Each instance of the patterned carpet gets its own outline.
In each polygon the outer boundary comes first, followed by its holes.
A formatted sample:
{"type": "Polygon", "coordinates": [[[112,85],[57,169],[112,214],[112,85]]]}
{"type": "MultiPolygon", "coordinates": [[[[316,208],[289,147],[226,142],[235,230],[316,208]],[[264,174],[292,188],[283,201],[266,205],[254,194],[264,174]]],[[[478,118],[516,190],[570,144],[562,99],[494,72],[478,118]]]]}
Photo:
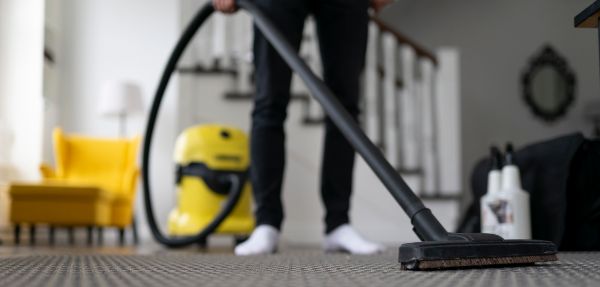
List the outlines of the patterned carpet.
{"type": "Polygon", "coordinates": [[[342,254],[326,254],[312,249],[285,251],[269,256],[236,257],[229,254],[209,254],[189,251],[181,252],[164,251],[146,255],[105,254],[79,252],[65,255],[52,254],[0,255],[0,286],[162,286],[367,286],[417,286],[421,287],[466,286],[472,287],[479,286],[491,287],[498,286],[600,286],[600,253],[560,253],[560,261],[532,266],[423,272],[401,271],[396,252],[392,250],[384,254],[375,256],[354,256],[342,254]]]}

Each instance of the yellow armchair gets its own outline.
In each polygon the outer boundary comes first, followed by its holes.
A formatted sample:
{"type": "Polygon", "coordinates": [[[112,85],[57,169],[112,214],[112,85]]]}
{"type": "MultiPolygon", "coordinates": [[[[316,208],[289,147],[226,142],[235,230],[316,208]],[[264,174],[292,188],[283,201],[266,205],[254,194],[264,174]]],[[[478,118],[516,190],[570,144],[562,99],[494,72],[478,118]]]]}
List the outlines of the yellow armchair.
{"type": "MultiPolygon", "coordinates": [[[[44,217],[48,217],[52,210],[63,209],[68,201],[63,198],[70,196],[75,198],[86,191],[94,196],[86,197],[88,201],[93,201],[94,207],[99,201],[106,202],[104,207],[101,203],[98,208],[108,210],[96,214],[88,215],[87,222],[92,222],[96,225],[116,227],[120,229],[122,238],[125,227],[133,224],[133,208],[139,172],[137,164],[137,158],[140,142],[140,136],[129,139],[110,139],[96,138],[74,135],[65,135],[60,128],[56,128],[53,134],[55,163],[55,169],[43,163],[40,168],[44,181],[37,184],[12,184],[11,193],[12,198],[24,198],[23,202],[36,197],[49,199],[47,190],[59,190],[63,200],[53,202],[54,206],[46,205],[44,217]],[[90,187],[97,189],[95,193],[90,191],[90,187]],[[25,193],[29,197],[23,197],[25,193]]],[[[22,208],[15,211],[12,217],[17,224],[25,218],[27,223],[32,223],[31,217],[26,216],[33,212],[22,208]]],[[[81,225],[83,215],[75,213],[71,217],[79,219],[72,222],[81,225]]],[[[69,225],[69,222],[41,222],[43,223],[69,225]]],[[[92,202],[88,202],[88,206],[92,206],[92,202]]]]}
{"type": "MultiPolygon", "coordinates": [[[[54,177],[49,178],[75,183],[97,186],[108,192],[112,200],[110,226],[124,228],[132,224],[133,208],[139,172],[137,160],[140,142],[140,136],[129,139],[104,139],[73,135],[65,136],[61,129],[56,128],[53,135],[56,169],[54,177]]],[[[47,173],[52,176],[52,172],[47,173]]]]}

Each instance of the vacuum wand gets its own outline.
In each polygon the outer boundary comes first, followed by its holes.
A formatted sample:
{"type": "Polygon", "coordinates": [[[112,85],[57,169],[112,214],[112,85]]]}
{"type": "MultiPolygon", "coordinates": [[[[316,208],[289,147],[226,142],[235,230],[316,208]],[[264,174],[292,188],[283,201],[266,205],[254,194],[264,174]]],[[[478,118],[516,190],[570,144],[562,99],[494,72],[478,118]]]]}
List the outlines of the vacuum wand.
{"type": "Polygon", "coordinates": [[[255,24],[279,54],[286,62],[300,77],[305,83],[313,95],[322,106],[325,112],[355,149],[365,160],[409,217],[419,238],[423,240],[441,240],[447,237],[448,233],[431,212],[414,193],[398,173],[383,156],[381,152],[366,136],[355,121],[336,98],[331,91],[311,70],[303,60],[299,57],[297,53],[273,24],[254,4],[247,0],[238,0],[236,4],[254,16],[255,24]]]}

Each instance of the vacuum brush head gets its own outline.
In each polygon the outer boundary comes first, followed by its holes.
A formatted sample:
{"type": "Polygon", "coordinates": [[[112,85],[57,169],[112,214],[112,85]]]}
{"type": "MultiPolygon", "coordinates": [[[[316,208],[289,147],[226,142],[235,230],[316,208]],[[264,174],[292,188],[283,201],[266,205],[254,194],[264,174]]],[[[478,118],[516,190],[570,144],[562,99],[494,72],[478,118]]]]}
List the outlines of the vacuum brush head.
{"type": "MultiPolygon", "coordinates": [[[[499,240],[479,240],[472,238],[474,240],[462,241],[456,241],[452,240],[444,241],[431,241],[403,244],[399,249],[399,261],[403,270],[431,270],[461,268],[472,268],[494,266],[528,265],[540,262],[554,261],[558,260],[556,247],[552,242],[537,240],[504,240],[500,238],[499,240]]],[[[471,234],[475,237],[480,234],[471,234]]]]}

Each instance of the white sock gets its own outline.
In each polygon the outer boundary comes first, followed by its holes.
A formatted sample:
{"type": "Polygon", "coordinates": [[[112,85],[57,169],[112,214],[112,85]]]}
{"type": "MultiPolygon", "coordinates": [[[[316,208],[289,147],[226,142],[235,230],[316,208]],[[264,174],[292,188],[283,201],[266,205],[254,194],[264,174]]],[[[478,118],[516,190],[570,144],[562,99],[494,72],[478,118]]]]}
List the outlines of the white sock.
{"type": "Polygon", "coordinates": [[[236,246],[234,250],[234,254],[241,256],[253,255],[268,254],[274,253],[276,251],[279,239],[279,231],[272,226],[268,225],[261,225],[256,227],[249,238],[244,242],[236,246]]]}
{"type": "Polygon", "coordinates": [[[344,251],[353,254],[374,254],[382,252],[385,249],[382,245],[366,240],[353,228],[349,224],[344,224],[335,229],[327,235],[323,246],[326,251],[344,251]]]}

